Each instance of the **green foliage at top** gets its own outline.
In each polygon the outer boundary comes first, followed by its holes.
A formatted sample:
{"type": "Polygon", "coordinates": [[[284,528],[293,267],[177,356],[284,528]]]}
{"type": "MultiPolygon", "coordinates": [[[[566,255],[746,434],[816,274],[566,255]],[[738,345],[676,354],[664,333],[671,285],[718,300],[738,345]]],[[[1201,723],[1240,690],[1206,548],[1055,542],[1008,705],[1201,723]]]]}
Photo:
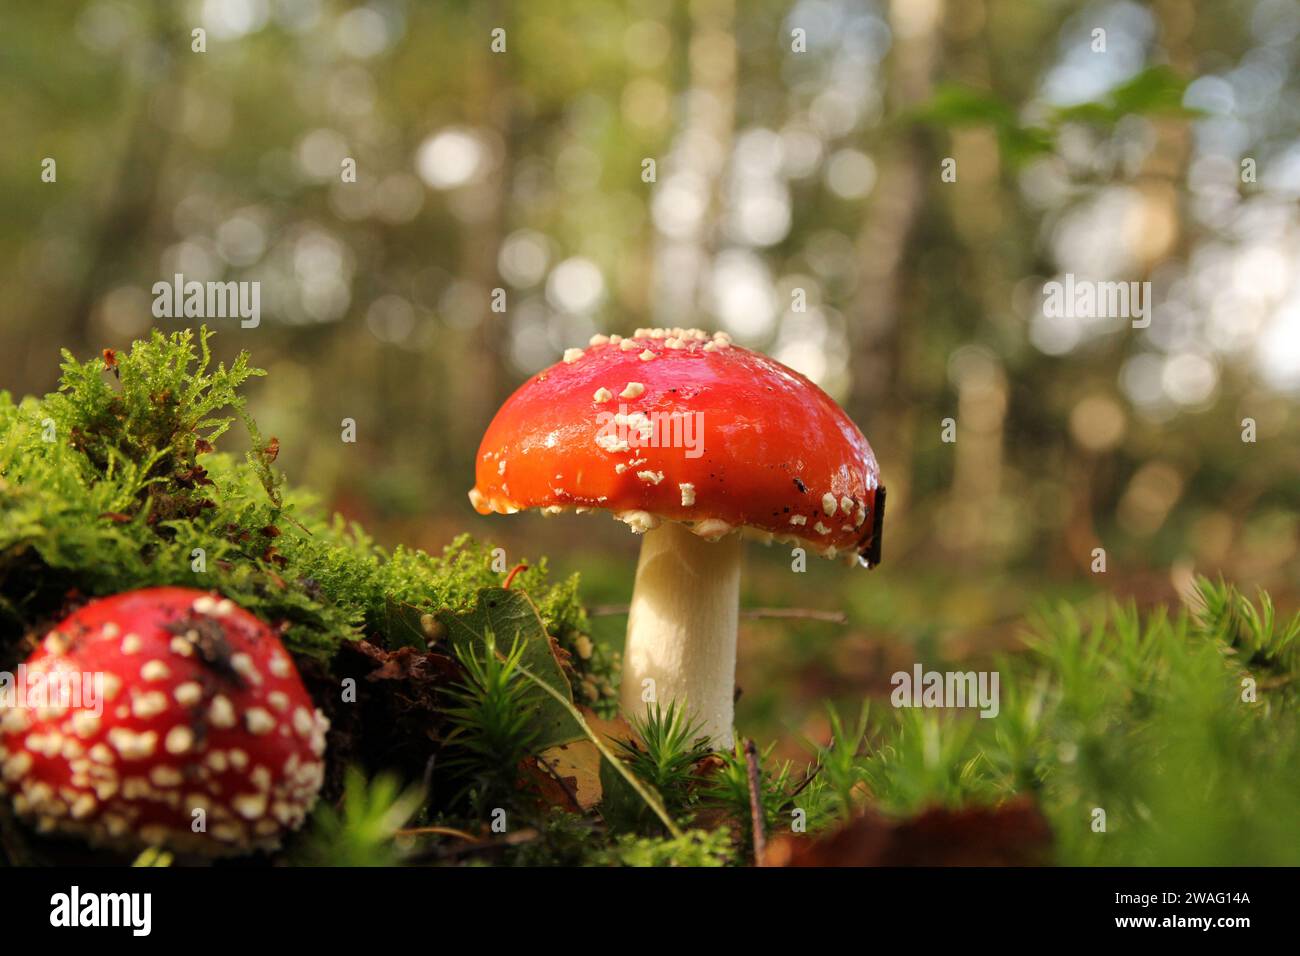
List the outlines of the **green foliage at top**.
{"type": "MultiPolygon", "coordinates": [[[[211,364],[207,331],[152,335],[126,352],[82,362],[66,355],[59,391],[42,399],[0,396],[0,658],[22,634],[58,611],[68,591],[97,596],[160,583],[217,589],[267,620],[286,622],[286,645],[296,653],[327,660],[341,642],[364,636],[386,647],[423,643],[422,616],[471,607],[479,589],[500,584],[488,548],[462,535],[439,556],[400,547],[390,552],[378,546],[360,527],[324,515],[311,495],[288,486],[272,466],[278,443],[262,437],[245,411],[238,387],[261,373],[242,355],[229,367],[211,364]],[[216,442],[237,419],[244,423],[253,450],[241,460],[215,450],[216,442]]],[[[576,578],[551,586],[544,560],[518,575],[515,587],[530,592],[551,635],[570,643],[588,627],[576,594],[576,578]]]]}
{"type": "Polygon", "coordinates": [[[1013,105],[991,93],[952,84],[943,84],[925,105],[913,112],[913,119],[948,127],[978,125],[991,127],[998,137],[1000,146],[1010,163],[1019,164],[1054,150],[1061,127],[1068,123],[1081,123],[1110,128],[1129,115],[1165,116],[1191,118],[1201,115],[1199,111],[1184,106],[1182,102],[1187,83],[1166,66],[1155,66],[1141,71],[1095,100],[1049,110],[1040,123],[1023,123],[1013,105]]]}
{"type": "Polygon", "coordinates": [[[1113,88],[1096,100],[1060,108],[1054,113],[1057,122],[1078,121],[1112,126],[1128,115],[1162,116],[1193,119],[1204,115],[1202,110],[1185,106],[1183,102],[1188,83],[1168,66],[1158,65],[1146,68],[1113,88]]]}

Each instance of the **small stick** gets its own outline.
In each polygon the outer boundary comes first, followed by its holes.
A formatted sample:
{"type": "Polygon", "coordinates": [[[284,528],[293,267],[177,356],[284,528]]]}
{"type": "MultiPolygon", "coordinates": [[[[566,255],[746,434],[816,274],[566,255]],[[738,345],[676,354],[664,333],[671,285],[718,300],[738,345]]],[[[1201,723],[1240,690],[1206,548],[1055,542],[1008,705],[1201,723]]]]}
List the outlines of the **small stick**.
{"type": "Polygon", "coordinates": [[[485,840],[437,849],[429,853],[422,853],[408,859],[408,863],[423,860],[439,860],[458,859],[483,853],[489,853],[532,842],[538,838],[539,832],[534,828],[527,828],[509,833],[497,840],[485,840]]]}
{"type": "Polygon", "coordinates": [[[795,798],[815,779],[822,769],[822,765],[819,761],[805,776],[789,795],[789,799],[795,798]]]}
{"type": "Polygon", "coordinates": [[[747,739],[744,750],[747,767],[750,799],[753,851],[756,866],[763,867],[764,863],[766,842],[763,812],[760,794],[761,790],[757,749],[753,739],[747,739]]]}
{"type": "Polygon", "coordinates": [[[481,838],[465,831],[448,827],[432,826],[395,830],[395,836],[411,836],[429,834],[449,836],[465,841],[473,843],[483,842],[481,838]]]}
{"type": "MultiPolygon", "coordinates": [[[[740,609],[740,617],[755,619],[803,619],[843,625],[847,623],[847,616],[842,612],[803,608],[774,608],[761,607],[740,609]]],[[[590,617],[623,616],[629,613],[629,605],[593,605],[587,610],[590,617]]]]}

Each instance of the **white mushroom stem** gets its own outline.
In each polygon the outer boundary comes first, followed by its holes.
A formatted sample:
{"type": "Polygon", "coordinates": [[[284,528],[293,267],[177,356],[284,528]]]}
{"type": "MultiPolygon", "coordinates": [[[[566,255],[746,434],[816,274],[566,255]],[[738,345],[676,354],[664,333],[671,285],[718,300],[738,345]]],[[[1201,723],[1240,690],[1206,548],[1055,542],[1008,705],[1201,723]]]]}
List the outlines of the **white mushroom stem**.
{"type": "Polygon", "coordinates": [[[621,690],[621,706],[628,716],[643,716],[652,700],[666,709],[674,700],[690,714],[715,748],[731,748],[733,741],[734,686],[742,536],[732,533],[712,543],[679,523],[667,521],[644,535],[630,607],[621,690]]]}

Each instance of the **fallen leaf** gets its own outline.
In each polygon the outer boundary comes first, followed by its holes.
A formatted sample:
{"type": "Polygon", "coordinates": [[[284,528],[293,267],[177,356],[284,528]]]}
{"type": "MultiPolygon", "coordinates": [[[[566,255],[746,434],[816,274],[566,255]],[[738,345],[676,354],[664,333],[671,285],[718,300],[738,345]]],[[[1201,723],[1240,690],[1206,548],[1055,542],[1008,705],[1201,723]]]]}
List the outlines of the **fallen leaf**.
{"type": "MultiPolygon", "coordinates": [[[[587,811],[599,805],[603,797],[603,787],[601,781],[601,763],[604,758],[594,743],[586,738],[546,748],[538,757],[542,768],[563,781],[562,798],[551,805],[570,807],[576,802],[578,810],[587,811]]],[[[613,751],[618,741],[636,739],[635,732],[621,715],[611,719],[602,718],[589,708],[579,707],[585,721],[594,733],[613,751]]]]}
{"type": "Polygon", "coordinates": [[[612,747],[616,742],[631,740],[641,743],[628,721],[620,714],[610,719],[606,719],[599,716],[589,707],[580,705],[579,709],[588,725],[597,736],[601,737],[603,742],[612,747]]]}

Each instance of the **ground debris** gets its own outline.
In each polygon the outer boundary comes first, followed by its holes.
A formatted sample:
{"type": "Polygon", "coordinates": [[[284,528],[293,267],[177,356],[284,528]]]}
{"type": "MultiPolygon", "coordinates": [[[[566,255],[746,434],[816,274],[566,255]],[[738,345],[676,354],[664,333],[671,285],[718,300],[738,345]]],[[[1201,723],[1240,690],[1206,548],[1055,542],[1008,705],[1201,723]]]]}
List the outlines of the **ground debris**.
{"type": "Polygon", "coordinates": [[[1049,860],[1052,838],[1050,826],[1034,802],[1026,798],[1017,798],[995,807],[969,807],[957,810],[935,807],[906,820],[894,821],[870,810],[836,831],[818,839],[788,835],[775,836],[769,843],[765,865],[802,867],[855,866],[1020,866],[1045,865],[1049,860]]]}

